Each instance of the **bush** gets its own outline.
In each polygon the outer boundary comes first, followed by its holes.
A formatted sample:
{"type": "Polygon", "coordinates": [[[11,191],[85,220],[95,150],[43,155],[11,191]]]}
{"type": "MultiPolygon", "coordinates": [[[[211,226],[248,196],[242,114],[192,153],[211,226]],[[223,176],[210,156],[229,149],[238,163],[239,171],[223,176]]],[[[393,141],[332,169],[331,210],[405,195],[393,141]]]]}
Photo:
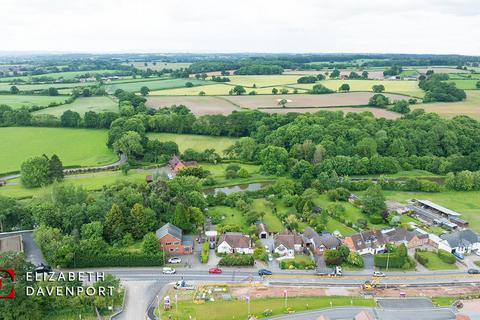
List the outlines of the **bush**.
{"type": "Polygon", "coordinates": [[[345,262],[350,265],[362,268],[364,267],[364,261],[362,257],[359,253],[351,251],[350,252],[345,262]]]}
{"type": "Polygon", "coordinates": [[[308,259],[299,259],[293,258],[295,259],[289,259],[281,260],[279,264],[280,268],[283,269],[293,269],[304,270],[313,269],[315,268],[315,264],[312,260],[308,259]]]}
{"type": "Polygon", "coordinates": [[[426,266],[427,265],[429,261],[428,257],[424,256],[422,251],[416,251],[414,255],[415,259],[421,264],[424,266],[426,266]]]}
{"type": "Polygon", "coordinates": [[[202,244],[201,255],[201,262],[203,263],[207,263],[209,258],[209,245],[207,241],[202,244]]]}
{"type": "Polygon", "coordinates": [[[254,259],[252,255],[242,254],[230,254],[221,258],[220,262],[219,260],[219,265],[222,266],[253,266],[254,262],[254,259]]]}
{"type": "Polygon", "coordinates": [[[451,253],[445,250],[441,249],[440,248],[437,252],[438,257],[444,262],[448,264],[453,264],[457,261],[456,260],[455,256],[451,253]]]}
{"type": "Polygon", "coordinates": [[[379,224],[383,223],[383,218],[379,215],[373,215],[368,218],[370,222],[370,223],[375,224],[379,224]]]}
{"type": "Polygon", "coordinates": [[[162,252],[154,255],[136,252],[117,251],[97,254],[99,253],[78,252],[75,257],[75,265],[69,266],[72,267],[78,268],[95,267],[136,267],[159,266],[164,266],[164,256],[162,252]]]}

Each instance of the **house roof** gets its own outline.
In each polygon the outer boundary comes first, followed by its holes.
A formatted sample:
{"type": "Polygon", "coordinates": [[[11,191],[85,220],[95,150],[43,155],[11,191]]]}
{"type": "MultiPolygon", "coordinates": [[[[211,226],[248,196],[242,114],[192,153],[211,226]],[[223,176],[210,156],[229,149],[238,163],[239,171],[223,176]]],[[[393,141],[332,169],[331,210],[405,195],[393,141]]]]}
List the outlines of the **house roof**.
{"type": "Polygon", "coordinates": [[[170,167],[174,168],[177,164],[182,162],[178,156],[177,155],[173,155],[171,159],[170,158],[169,163],[170,167]]]}
{"type": "Polygon", "coordinates": [[[409,242],[412,238],[416,237],[420,239],[428,239],[428,234],[418,232],[418,231],[414,230],[410,231],[404,228],[398,228],[396,229],[388,230],[382,234],[384,235],[384,236],[388,242],[399,242],[404,241],[409,242]]]}
{"type": "Polygon", "coordinates": [[[177,227],[170,223],[167,223],[156,231],[156,236],[159,240],[169,234],[174,237],[180,240],[182,240],[182,235],[183,233],[181,229],[177,227]]]}
{"type": "Polygon", "coordinates": [[[480,242],[480,238],[476,233],[469,229],[464,229],[466,230],[458,231],[448,234],[443,234],[439,237],[443,240],[447,241],[451,248],[462,247],[467,247],[475,243],[480,242]]]}
{"type": "Polygon", "coordinates": [[[295,247],[295,245],[302,245],[303,241],[302,237],[298,233],[285,230],[285,231],[281,233],[274,236],[274,243],[275,247],[282,245],[289,249],[293,250],[295,247]]]}
{"type": "Polygon", "coordinates": [[[232,232],[228,232],[221,235],[219,240],[219,244],[225,242],[232,248],[250,248],[250,237],[246,236],[241,233],[232,232]]]}
{"type": "Polygon", "coordinates": [[[315,230],[310,227],[306,227],[303,234],[305,243],[311,243],[317,248],[323,246],[328,249],[337,248],[340,244],[340,240],[331,234],[329,233],[323,233],[319,235],[315,230]]]}
{"type": "Polygon", "coordinates": [[[382,233],[378,230],[369,230],[361,233],[355,234],[349,237],[345,237],[346,241],[350,240],[356,251],[361,250],[369,248],[377,248],[383,246],[386,242],[385,238],[382,233]]]}

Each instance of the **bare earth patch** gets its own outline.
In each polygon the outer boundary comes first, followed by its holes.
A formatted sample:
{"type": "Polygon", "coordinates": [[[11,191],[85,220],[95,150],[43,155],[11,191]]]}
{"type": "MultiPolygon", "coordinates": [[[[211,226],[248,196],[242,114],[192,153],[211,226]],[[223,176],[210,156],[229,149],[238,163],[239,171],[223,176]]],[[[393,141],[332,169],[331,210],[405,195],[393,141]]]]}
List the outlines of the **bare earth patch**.
{"type": "Polygon", "coordinates": [[[220,114],[227,115],[236,110],[241,110],[238,107],[222,98],[205,96],[149,96],[147,102],[147,106],[155,108],[169,107],[173,105],[184,105],[190,109],[194,115],[209,115],[220,114]]]}

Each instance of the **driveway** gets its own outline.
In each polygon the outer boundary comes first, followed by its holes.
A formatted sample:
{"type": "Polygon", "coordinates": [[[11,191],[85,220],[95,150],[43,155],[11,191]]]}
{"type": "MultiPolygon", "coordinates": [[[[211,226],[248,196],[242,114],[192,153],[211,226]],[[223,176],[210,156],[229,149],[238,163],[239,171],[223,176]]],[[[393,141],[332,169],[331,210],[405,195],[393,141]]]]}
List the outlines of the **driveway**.
{"type": "Polygon", "coordinates": [[[371,254],[366,254],[362,256],[364,261],[364,270],[367,271],[373,271],[374,269],[374,256],[371,254]]]}
{"type": "Polygon", "coordinates": [[[22,236],[24,251],[27,260],[36,266],[42,263],[47,264],[40,249],[35,242],[32,235],[32,231],[19,231],[17,232],[9,232],[0,234],[0,238],[2,238],[16,235],[21,234],[22,236]]]}
{"type": "Polygon", "coordinates": [[[390,299],[389,297],[384,299],[377,299],[377,304],[379,308],[388,309],[425,309],[434,308],[434,306],[430,299],[424,298],[404,298],[400,299],[394,298],[390,299]]]}

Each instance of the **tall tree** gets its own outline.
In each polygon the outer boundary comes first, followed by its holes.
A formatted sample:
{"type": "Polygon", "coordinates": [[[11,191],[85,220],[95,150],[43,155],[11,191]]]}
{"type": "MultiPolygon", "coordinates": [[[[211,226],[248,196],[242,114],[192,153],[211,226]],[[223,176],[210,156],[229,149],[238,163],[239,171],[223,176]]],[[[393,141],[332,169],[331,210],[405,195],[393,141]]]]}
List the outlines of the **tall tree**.
{"type": "Polygon", "coordinates": [[[53,154],[51,158],[49,160],[49,174],[51,179],[54,180],[59,181],[63,180],[64,176],[63,169],[63,165],[61,161],[57,155],[53,154]]]}
{"type": "Polygon", "coordinates": [[[126,223],[125,218],[119,206],[115,202],[111,208],[108,212],[105,217],[105,222],[104,226],[105,237],[111,241],[117,241],[122,239],[125,234],[126,227],[127,227],[126,223]]]}

